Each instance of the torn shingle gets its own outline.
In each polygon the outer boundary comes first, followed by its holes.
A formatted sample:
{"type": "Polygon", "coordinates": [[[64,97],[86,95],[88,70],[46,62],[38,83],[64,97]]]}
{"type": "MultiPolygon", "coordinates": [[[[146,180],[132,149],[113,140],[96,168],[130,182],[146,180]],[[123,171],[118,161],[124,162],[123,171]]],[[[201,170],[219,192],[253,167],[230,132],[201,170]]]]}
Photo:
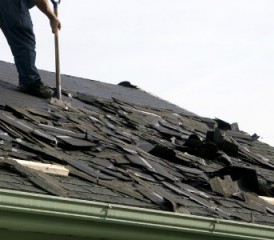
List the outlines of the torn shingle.
{"type": "Polygon", "coordinates": [[[233,182],[230,176],[229,175],[225,175],[223,178],[223,179],[220,177],[215,177],[210,179],[209,181],[211,188],[214,192],[218,193],[224,196],[224,197],[228,197],[239,192],[239,189],[237,183],[233,182]]]}
{"type": "Polygon", "coordinates": [[[274,195],[273,186],[274,149],[259,142],[256,137],[239,130],[238,124],[230,124],[222,120],[205,118],[175,108],[157,107],[153,104],[159,100],[140,90],[135,89],[126,99],[125,95],[129,92],[119,86],[105,85],[99,82],[81,80],[68,78],[74,94],[70,100],[74,106],[66,112],[43,101],[35,101],[25,95],[28,105],[22,105],[10,98],[8,94],[17,94],[20,100],[20,93],[14,92],[0,81],[1,98],[0,115],[0,155],[49,164],[59,163],[69,169],[70,173],[65,178],[51,175],[30,177],[9,165],[0,163],[0,186],[5,188],[56,195],[60,188],[60,195],[75,198],[169,211],[220,218],[237,221],[244,221],[262,224],[273,224],[274,211],[272,206],[258,200],[257,195],[272,197],[274,195]],[[148,98],[150,99],[148,105],[139,104],[148,98]],[[111,91],[103,95],[107,88],[111,91]],[[80,89],[76,89],[76,82],[80,89]],[[122,91],[120,95],[116,91],[122,91]]]}

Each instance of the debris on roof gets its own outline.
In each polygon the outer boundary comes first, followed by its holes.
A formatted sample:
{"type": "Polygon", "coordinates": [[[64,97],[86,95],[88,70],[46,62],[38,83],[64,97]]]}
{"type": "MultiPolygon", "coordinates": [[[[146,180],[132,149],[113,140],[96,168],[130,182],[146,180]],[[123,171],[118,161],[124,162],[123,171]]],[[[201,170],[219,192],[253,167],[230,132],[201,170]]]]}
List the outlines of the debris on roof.
{"type": "Polygon", "coordinates": [[[123,81],[117,84],[120,86],[131,88],[137,88],[137,86],[133,85],[128,81],[123,81]]]}
{"type": "MultiPolygon", "coordinates": [[[[230,124],[222,120],[203,118],[183,110],[155,107],[122,100],[118,98],[102,98],[85,92],[73,94],[72,107],[65,110],[53,105],[42,103],[18,106],[5,95],[5,100],[0,106],[0,187],[15,190],[112,203],[174,212],[270,225],[274,225],[274,206],[265,200],[274,197],[274,148],[258,141],[258,136],[241,131],[236,123],[230,124]],[[34,170],[22,165],[19,161],[63,166],[69,175],[58,175],[34,170]]],[[[130,89],[136,96],[142,90],[130,89]]],[[[4,85],[0,84],[1,89],[8,90],[4,85]]]]}

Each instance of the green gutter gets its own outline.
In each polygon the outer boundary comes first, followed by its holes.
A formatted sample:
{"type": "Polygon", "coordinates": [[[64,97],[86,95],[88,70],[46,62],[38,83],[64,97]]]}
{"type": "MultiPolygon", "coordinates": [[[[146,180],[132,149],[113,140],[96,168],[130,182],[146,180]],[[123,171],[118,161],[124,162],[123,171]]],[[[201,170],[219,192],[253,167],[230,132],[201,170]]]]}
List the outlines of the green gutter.
{"type": "Polygon", "coordinates": [[[4,190],[0,190],[0,229],[4,229],[15,232],[36,232],[44,234],[68,235],[76,237],[86,237],[96,239],[133,239],[139,240],[148,239],[152,240],[199,239],[254,239],[258,240],[263,239],[274,239],[274,228],[261,225],[242,223],[209,218],[158,211],[122,206],[108,204],[55,197],[4,190]]]}

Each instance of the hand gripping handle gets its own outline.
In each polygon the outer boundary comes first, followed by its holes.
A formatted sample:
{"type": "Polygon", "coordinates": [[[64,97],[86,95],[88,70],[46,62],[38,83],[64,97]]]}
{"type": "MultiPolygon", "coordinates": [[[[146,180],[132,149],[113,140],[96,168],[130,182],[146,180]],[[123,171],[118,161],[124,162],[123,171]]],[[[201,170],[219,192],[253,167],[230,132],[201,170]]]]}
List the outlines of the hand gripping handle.
{"type": "Polygon", "coordinates": [[[54,7],[55,8],[59,7],[58,6],[61,2],[61,0],[51,0],[52,3],[54,7]]]}

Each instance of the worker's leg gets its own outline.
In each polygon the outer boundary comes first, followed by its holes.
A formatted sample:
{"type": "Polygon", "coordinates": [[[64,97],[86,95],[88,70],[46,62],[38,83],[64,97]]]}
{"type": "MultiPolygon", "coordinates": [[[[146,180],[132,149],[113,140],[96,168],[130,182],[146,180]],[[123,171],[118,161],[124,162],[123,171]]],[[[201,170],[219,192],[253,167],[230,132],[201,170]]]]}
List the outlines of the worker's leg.
{"type": "Polygon", "coordinates": [[[36,57],[36,53],[35,49],[36,45],[35,36],[33,31],[33,27],[28,7],[30,7],[26,5],[27,1],[21,0],[0,0],[0,20],[1,28],[9,44],[14,57],[15,63],[19,76],[19,85],[22,91],[41,97],[47,98],[51,96],[53,92],[49,87],[43,85],[41,81],[40,76],[37,69],[35,65],[36,57]]]}
{"type": "Polygon", "coordinates": [[[7,40],[9,44],[14,57],[15,62],[19,76],[19,85],[24,86],[28,86],[41,81],[39,74],[35,65],[36,55],[35,49],[36,43],[31,19],[28,8],[24,3],[24,1],[18,0],[9,1],[7,4],[9,7],[7,12],[0,12],[6,16],[2,17],[8,20],[4,22],[4,26],[2,26],[2,30],[5,35],[7,40]]]}

